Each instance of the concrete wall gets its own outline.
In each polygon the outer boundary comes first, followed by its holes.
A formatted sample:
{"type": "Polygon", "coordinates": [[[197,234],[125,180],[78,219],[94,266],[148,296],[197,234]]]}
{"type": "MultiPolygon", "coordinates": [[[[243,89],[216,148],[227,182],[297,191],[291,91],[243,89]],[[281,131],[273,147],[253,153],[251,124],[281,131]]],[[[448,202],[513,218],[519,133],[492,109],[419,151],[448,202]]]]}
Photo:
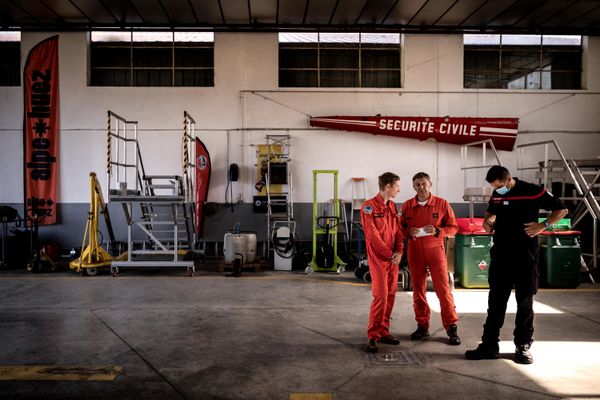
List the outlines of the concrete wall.
{"type": "MultiPolygon", "coordinates": [[[[88,34],[84,33],[60,33],[60,95],[61,113],[59,202],[64,213],[81,213],[81,226],[64,225],[66,220],[78,220],[72,214],[51,231],[64,235],[82,231],[85,221],[85,205],[89,200],[88,173],[95,170],[102,179],[105,173],[106,110],[111,110],[129,119],[139,121],[141,147],[148,173],[180,174],[180,142],[183,111],[187,110],[197,121],[198,134],[211,152],[213,167],[209,201],[223,203],[225,190],[227,162],[237,162],[242,168],[241,180],[234,185],[234,198],[245,202],[244,213],[250,213],[255,180],[255,144],[263,143],[266,133],[289,133],[292,137],[292,164],[294,179],[294,201],[308,210],[312,201],[312,169],[338,169],[340,173],[340,197],[351,199],[351,176],[367,177],[369,194],[376,193],[376,177],[387,169],[401,175],[401,191],[398,200],[402,201],[413,194],[410,179],[415,172],[423,170],[433,175],[434,192],[456,204],[462,202],[463,175],[460,169],[460,148],[454,145],[308,128],[309,116],[330,115],[372,115],[482,117],[520,117],[518,144],[554,138],[569,158],[597,157],[600,153],[600,73],[600,38],[585,38],[583,91],[463,90],[463,48],[461,35],[404,35],[402,55],[402,89],[278,89],[278,39],[275,33],[215,33],[215,87],[204,88],[87,87],[88,34]]],[[[0,203],[22,203],[22,88],[0,87],[0,203]]],[[[22,33],[22,62],[32,47],[51,33],[22,33]]],[[[518,176],[523,174],[516,172],[516,152],[500,152],[501,161],[518,176]]],[[[208,236],[219,237],[228,226],[217,222],[208,226],[208,236]]],[[[240,213],[241,222],[254,221],[248,229],[264,230],[259,218],[240,213]]],[[[542,149],[526,154],[528,162],[533,164],[542,158],[542,149]]],[[[482,173],[469,175],[469,186],[483,185],[482,173]]],[[[310,218],[298,222],[310,231],[310,218]]],[[[322,196],[329,197],[325,183],[322,196]]]]}

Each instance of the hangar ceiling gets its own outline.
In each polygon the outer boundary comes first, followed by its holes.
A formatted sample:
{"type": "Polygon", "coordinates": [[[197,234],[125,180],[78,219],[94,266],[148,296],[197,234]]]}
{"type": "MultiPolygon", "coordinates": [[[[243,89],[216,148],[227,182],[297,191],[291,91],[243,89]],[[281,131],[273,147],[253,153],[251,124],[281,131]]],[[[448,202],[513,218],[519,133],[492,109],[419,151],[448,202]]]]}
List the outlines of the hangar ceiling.
{"type": "Polygon", "coordinates": [[[600,35],[600,0],[0,0],[0,30],[47,30],[56,31],[87,30],[95,28],[118,29],[130,28],[203,30],[234,31],[316,30],[325,31],[390,31],[436,33],[532,33],[600,35]]]}

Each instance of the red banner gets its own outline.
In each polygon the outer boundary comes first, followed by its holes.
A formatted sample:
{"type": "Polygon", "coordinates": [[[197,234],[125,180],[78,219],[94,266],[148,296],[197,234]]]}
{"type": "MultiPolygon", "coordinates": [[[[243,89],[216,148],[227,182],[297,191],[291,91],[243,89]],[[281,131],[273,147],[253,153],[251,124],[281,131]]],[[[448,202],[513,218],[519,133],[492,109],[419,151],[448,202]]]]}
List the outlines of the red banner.
{"type": "Polygon", "coordinates": [[[197,237],[202,239],[203,229],[203,221],[204,217],[203,212],[203,206],[205,203],[207,198],[211,172],[211,164],[210,155],[204,143],[198,138],[196,138],[196,158],[195,162],[196,170],[196,191],[195,195],[196,211],[196,218],[195,225],[197,237]]]}
{"type": "Polygon", "coordinates": [[[58,36],[54,36],[39,43],[29,53],[23,73],[24,93],[24,190],[25,215],[28,219],[37,218],[39,225],[56,224],[56,210],[58,175],[58,163],[59,97],[58,54],[58,36]]]}
{"type": "Polygon", "coordinates": [[[487,139],[491,139],[496,149],[512,151],[515,143],[518,130],[519,118],[462,118],[440,117],[408,117],[386,116],[325,116],[311,118],[309,125],[340,130],[364,132],[376,134],[417,139],[421,140],[434,139],[438,141],[463,145],[487,139]]]}

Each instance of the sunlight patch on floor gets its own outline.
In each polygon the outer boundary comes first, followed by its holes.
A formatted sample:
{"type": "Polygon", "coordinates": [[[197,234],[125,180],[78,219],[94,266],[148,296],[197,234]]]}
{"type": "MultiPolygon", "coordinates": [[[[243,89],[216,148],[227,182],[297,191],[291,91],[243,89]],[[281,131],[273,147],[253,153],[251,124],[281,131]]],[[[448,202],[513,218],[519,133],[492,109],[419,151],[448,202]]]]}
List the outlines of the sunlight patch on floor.
{"type": "MultiPolygon", "coordinates": [[[[537,341],[532,345],[531,352],[535,362],[530,365],[519,365],[510,360],[504,360],[538,385],[560,396],[582,398],[600,398],[600,390],[597,379],[590,379],[590,372],[595,371],[600,371],[600,342],[549,341],[537,341]]],[[[500,353],[514,353],[514,344],[509,341],[501,341],[500,346],[500,353]]]]}
{"type": "MultiPolygon", "coordinates": [[[[456,309],[459,314],[476,313],[487,314],[488,291],[456,291],[453,292],[456,309]]],[[[555,308],[534,300],[534,312],[537,314],[562,314],[563,312],[555,308]]],[[[435,292],[427,292],[427,300],[430,307],[433,312],[440,312],[440,307],[438,299],[435,292]]],[[[514,292],[512,292],[507,307],[507,314],[516,314],[517,307],[514,292]]],[[[408,292],[412,298],[412,292],[408,292]]]]}

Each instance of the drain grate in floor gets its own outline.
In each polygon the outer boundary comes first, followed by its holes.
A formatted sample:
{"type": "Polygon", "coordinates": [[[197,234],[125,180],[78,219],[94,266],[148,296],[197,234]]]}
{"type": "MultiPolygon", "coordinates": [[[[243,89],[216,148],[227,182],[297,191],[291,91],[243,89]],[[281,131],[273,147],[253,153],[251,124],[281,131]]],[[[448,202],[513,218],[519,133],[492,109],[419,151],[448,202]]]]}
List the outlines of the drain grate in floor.
{"type": "Polygon", "coordinates": [[[419,356],[415,352],[404,350],[393,352],[385,352],[371,353],[363,352],[368,362],[372,365],[420,365],[422,362],[419,356]]]}

